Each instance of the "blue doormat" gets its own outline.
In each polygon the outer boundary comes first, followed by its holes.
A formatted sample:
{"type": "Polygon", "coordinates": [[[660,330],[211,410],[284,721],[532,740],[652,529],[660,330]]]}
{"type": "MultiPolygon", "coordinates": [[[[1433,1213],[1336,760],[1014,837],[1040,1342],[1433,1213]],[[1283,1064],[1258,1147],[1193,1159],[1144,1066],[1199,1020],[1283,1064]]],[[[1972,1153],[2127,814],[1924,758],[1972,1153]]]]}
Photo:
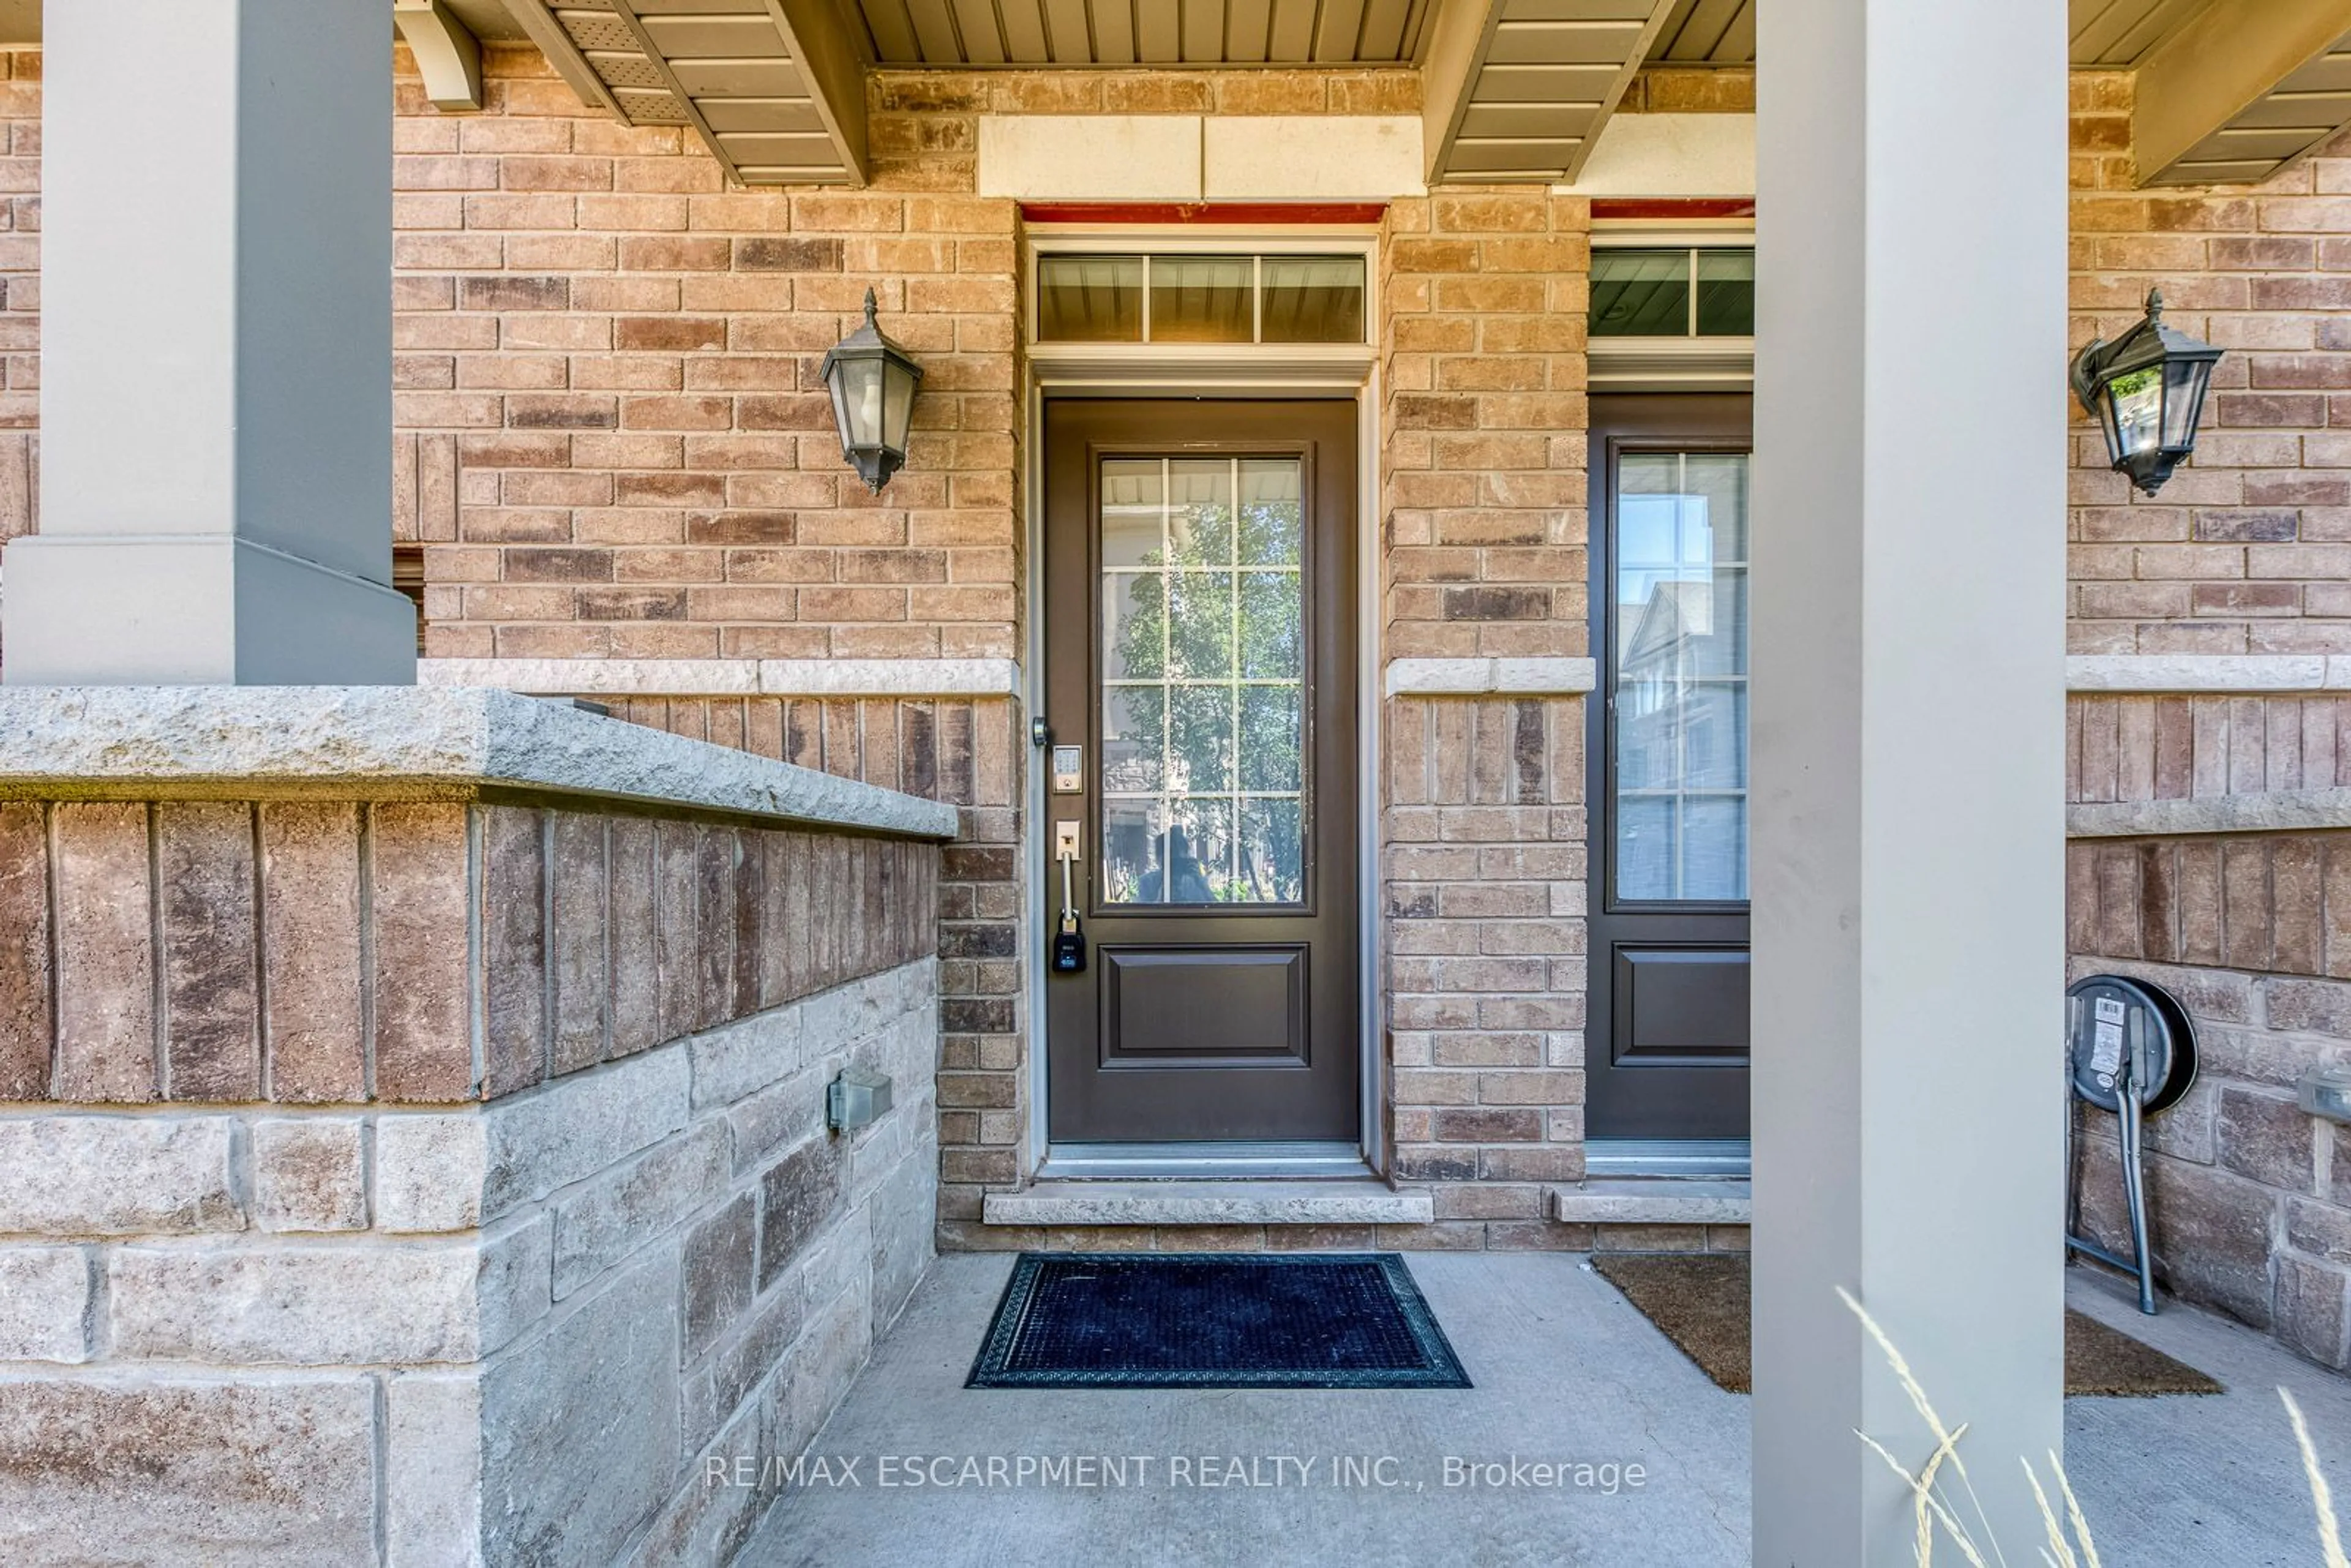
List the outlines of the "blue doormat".
{"type": "Polygon", "coordinates": [[[1472,1385],[1399,1255],[1023,1254],[1019,1259],[966,1386],[1042,1388],[1467,1388],[1472,1385]]]}

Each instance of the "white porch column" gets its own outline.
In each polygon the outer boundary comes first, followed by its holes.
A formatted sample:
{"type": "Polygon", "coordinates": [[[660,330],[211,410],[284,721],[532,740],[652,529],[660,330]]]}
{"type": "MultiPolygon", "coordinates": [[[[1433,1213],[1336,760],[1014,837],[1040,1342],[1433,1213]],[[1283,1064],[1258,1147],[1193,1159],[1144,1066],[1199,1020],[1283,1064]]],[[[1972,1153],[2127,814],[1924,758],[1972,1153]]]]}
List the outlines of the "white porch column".
{"type": "Polygon", "coordinates": [[[0,601],[9,684],[402,684],[413,681],[413,610],[390,585],[391,27],[382,0],[73,0],[45,14],[42,467],[40,533],[7,548],[0,601]]]}
{"type": "Polygon", "coordinates": [[[1754,1563],[1778,1567],[1910,1562],[1907,1490],[1853,1435],[1866,1430],[1915,1467],[1933,1447],[1879,1354],[1832,1291],[1847,1286],[1888,1330],[1949,1422],[1970,1424],[1960,1448],[2010,1563],[2032,1558],[2043,1535],[2019,1458],[2042,1464],[2061,1441],[2061,1014],[2067,141],[2065,8],[2048,0],[1773,0],[1761,8],[1753,668],[1754,1563]]]}

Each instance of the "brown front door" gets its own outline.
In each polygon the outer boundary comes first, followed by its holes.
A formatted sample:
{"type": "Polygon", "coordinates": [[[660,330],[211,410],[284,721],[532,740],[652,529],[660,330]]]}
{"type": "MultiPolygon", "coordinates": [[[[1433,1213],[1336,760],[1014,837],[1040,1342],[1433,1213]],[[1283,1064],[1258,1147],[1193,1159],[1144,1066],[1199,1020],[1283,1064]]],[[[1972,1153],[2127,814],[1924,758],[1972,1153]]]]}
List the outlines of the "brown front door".
{"type": "Polygon", "coordinates": [[[1751,420],[1750,397],[1682,394],[1593,398],[1591,439],[1593,645],[1600,661],[1600,698],[1590,706],[1591,856],[1587,1135],[1596,1140],[1744,1140],[1749,1131],[1749,919],[1746,849],[1748,726],[1748,485],[1751,420]]]}
{"type": "MultiPolygon", "coordinates": [[[[1071,876],[1088,950],[1082,973],[1048,972],[1049,1134],[1055,1142],[1354,1141],[1359,1135],[1355,560],[1356,413],[1352,401],[1070,400],[1046,405],[1044,664],[1050,743],[1046,844],[1073,823],[1080,857],[1071,876]]],[[[1041,939],[1049,950],[1061,923],[1061,866],[1049,857],[1041,939]]]]}

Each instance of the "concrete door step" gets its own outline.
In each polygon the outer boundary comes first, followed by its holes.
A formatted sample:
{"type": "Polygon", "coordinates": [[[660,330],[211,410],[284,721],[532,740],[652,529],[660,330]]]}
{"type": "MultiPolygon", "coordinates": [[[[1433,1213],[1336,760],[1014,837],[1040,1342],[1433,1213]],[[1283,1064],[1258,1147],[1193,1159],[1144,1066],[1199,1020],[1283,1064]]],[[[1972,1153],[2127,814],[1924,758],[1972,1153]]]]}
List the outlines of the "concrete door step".
{"type": "Polygon", "coordinates": [[[1588,1224],[1692,1224],[1746,1225],[1751,1221],[1750,1183],[1745,1180],[1706,1180],[1627,1177],[1597,1180],[1552,1188],[1552,1217],[1560,1221],[1588,1224]]]}
{"type": "Polygon", "coordinates": [[[987,1224],[1028,1226],[1426,1224],[1433,1220],[1433,1201],[1427,1189],[1395,1190],[1373,1180],[1042,1181],[1017,1192],[987,1192],[982,1216],[987,1224]]]}

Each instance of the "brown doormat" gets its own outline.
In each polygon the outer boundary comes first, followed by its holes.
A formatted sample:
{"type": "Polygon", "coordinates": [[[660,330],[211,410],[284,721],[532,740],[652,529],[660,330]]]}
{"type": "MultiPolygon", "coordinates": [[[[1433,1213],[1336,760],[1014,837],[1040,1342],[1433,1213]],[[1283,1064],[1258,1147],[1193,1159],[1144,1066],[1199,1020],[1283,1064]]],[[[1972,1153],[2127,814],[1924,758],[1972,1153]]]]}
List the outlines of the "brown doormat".
{"type": "MultiPolygon", "coordinates": [[[[1615,1254],[1594,1255],[1593,1270],[1614,1285],[1718,1385],[1733,1393],[1750,1392],[1750,1270],[1746,1258],[1721,1254],[1615,1254]]],[[[2210,1395],[2223,1392],[2222,1385],[2207,1375],[2083,1313],[2068,1309],[2065,1315],[2065,1391],[2068,1396],[2210,1395]]]]}

